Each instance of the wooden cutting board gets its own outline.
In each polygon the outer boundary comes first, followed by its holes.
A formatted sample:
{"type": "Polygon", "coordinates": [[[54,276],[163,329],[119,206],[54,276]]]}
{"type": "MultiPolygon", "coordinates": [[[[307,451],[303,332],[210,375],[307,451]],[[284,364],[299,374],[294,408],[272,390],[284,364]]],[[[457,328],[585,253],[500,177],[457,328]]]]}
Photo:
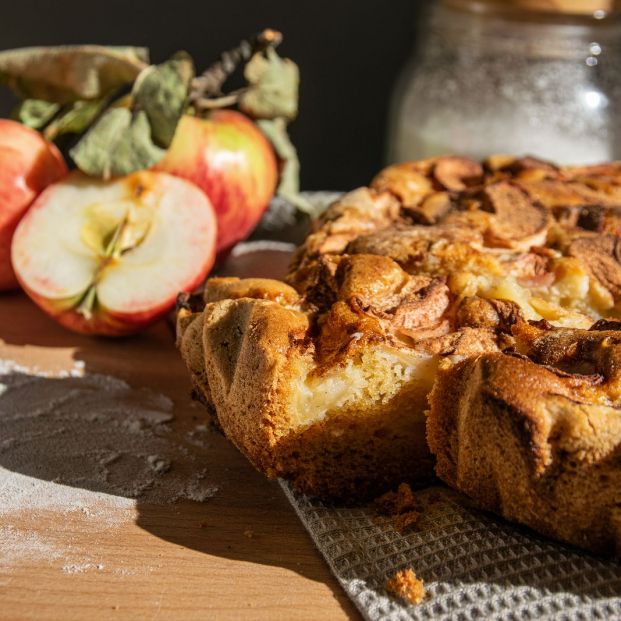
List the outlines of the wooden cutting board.
{"type": "MultiPolygon", "coordinates": [[[[204,503],[187,501],[158,505],[138,503],[132,519],[113,529],[99,529],[96,522],[52,510],[18,511],[0,516],[2,530],[34,542],[39,537],[55,541],[57,550],[88,551],[96,561],[71,569],[63,555],[43,560],[27,556],[9,562],[0,550],[0,618],[4,621],[28,619],[90,620],[157,619],[343,619],[359,617],[329,571],[276,484],[265,481],[224,439],[214,433],[204,454],[204,467],[218,483],[218,492],[204,503]]],[[[142,335],[115,341],[74,335],[57,326],[21,294],[0,295],[0,357],[52,372],[73,368],[76,360],[84,362],[86,372],[110,374],[123,379],[136,387],[148,387],[169,396],[174,402],[175,423],[173,433],[182,433],[202,418],[202,411],[191,402],[188,378],[175,349],[170,328],[163,322],[142,335]]]]}

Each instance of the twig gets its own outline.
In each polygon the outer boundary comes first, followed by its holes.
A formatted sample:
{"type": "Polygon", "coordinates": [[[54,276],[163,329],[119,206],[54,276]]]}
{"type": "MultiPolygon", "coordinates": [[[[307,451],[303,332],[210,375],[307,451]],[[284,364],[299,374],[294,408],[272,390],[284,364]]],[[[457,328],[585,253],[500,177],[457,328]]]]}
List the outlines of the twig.
{"type": "Polygon", "coordinates": [[[231,105],[237,102],[239,96],[244,89],[240,89],[227,95],[222,94],[222,85],[241,63],[248,60],[255,54],[263,51],[269,47],[277,47],[282,40],[282,35],[278,30],[266,29],[253,36],[240,42],[238,46],[223,53],[218,61],[213,64],[193,80],[189,100],[190,105],[194,106],[198,111],[231,105]]]}

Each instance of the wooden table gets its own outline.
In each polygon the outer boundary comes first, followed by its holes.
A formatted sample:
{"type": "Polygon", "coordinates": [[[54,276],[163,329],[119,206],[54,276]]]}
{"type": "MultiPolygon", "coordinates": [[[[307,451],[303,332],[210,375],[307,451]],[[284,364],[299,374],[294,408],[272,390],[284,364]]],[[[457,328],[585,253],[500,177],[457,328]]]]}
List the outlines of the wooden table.
{"type": "MultiPolygon", "coordinates": [[[[52,511],[18,512],[1,517],[4,526],[34,535],[45,534],[84,548],[92,547],[103,560],[101,571],[70,573],[62,572],[62,558],[49,563],[28,562],[27,558],[15,568],[3,564],[0,548],[0,618],[4,621],[28,619],[90,620],[155,619],[358,619],[357,613],[336,582],[277,485],[266,481],[222,438],[215,434],[203,462],[219,483],[219,492],[205,503],[187,502],[152,506],[138,503],[133,521],[114,531],[87,528],[80,520],[57,515],[52,511]],[[144,571],[111,571],[129,562],[144,571]]],[[[86,371],[120,376],[134,386],[151,387],[169,396],[175,403],[175,434],[195,423],[201,412],[189,399],[190,388],[185,369],[176,352],[169,327],[163,322],[140,336],[118,340],[107,340],[76,335],[61,329],[21,294],[0,295],[0,357],[54,371],[71,368],[75,360],[84,360],[86,371]]]]}

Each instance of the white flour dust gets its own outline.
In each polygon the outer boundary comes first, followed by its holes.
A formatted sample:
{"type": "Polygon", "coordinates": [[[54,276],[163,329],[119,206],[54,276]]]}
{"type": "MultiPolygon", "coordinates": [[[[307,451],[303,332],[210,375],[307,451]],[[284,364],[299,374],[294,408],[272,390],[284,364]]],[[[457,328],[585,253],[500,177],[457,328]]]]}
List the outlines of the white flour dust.
{"type": "Polygon", "coordinates": [[[55,377],[80,377],[84,376],[85,370],[85,363],[81,360],[75,360],[71,369],[67,370],[62,370],[52,374],[48,373],[36,366],[27,367],[20,364],[13,360],[0,359],[0,375],[7,374],[13,372],[39,376],[44,377],[54,376],[55,377]]]}
{"type": "Polygon", "coordinates": [[[27,369],[12,361],[0,360],[0,567],[35,559],[50,561],[71,560],[62,567],[67,574],[101,570],[105,567],[95,559],[80,556],[63,537],[50,537],[8,525],[11,514],[28,515],[30,519],[47,510],[84,523],[90,533],[117,528],[135,519],[137,502],[164,504],[181,500],[206,501],[218,491],[201,464],[201,454],[208,445],[208,429],[202,424],[181,436],[173,431],[173,402],[165,396],[145,389],[132,388],[122,380],[110,376],[84,374],[84,364],[77,362],[71,370],[49,376],[36,369],[27,369]]]}
{"type": "Polygon", "coordinates": [[[101,571],[106,567],[102,564],[86,563],[77,564],[75,563],[73,564],[68,564],[64,565],[62,569],[64,573],[70,574],[81,573],[94,570],[101,571]]]}
{"type": "Polygon", "coordinates": [[[35,532],[30,532],[10,526],[0,526],[0,543],[1,547],[0,562],[0,567],[6,566],[8,567],[17,563],[30,562],[44,560],[51,562],[63,557],[63,550],[52,542],[35,532]]]}

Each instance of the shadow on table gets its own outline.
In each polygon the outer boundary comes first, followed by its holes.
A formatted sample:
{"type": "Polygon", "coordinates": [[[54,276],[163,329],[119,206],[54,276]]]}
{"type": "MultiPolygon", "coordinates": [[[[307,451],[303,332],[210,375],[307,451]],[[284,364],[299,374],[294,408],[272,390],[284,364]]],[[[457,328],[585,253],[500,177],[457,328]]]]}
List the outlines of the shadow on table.
{"type": "Polygon", "coordinates": [[[330,587],[335,598],[345,611],[355,616],[353,606],[332,579],[326,565],[318,560],[316,550],[276,483],[266,481],[216,432],[203,430],[202,416],[192,408],[176,407],[176,419],[140,438],[138,447],[131,449],[135,441],[134,419],[129,419],[125,431],[115,412],[102,417],[109,405],[86,378],[62,378],[34,377],[18,372],[0,375],[0,467],[32,477],[78,488],[120,496],[134,497],[134,489],[145,488],[136,500],[136,524],[161,539],[213,556],[250,563],[281,567],[330,587]],[[171,469],[157,478],[154,487],[148,484],[155,477],[144,475],[152,467],[148,460],[154,457],[169,463],[171,469]],[[83,392],[86,403],[83,417],[76,416],[75,410],[63,396],[83,392]],[[189,445],[186,437],[199,426],[202,448],[189,445]],[[90,398],[98,399],[101,410],[90,407],[90,398]],[[108,425],[116,428],[112,435],[102,428],[108,425]],[[23,409],[16,413],[15,403],[18,399],[23,409]],[[134,472],[134,479],[127,480],[129,468],[134,472]],[[203,502],[191,501],[192,497],[205,498],[203,502]],[[97,411],[96,421],[87,415],[97,411]],[[44,402],[36,398],[37,394],[44,395],[44,402]]]}
{"type": "Polygon", "coordinates": [[[135,488],[123,478],[133,478],[138,487],[148,482],[149,457],[163,457],[171,466],[158,480],[160,486],[146,490],[136,499],[136,523],[145,530],[166,541],[213,556],[255,564],[278,566],[328,586],[344,611],[354,618],[359,618],[353,606],[332,577],[326,564],[319,562],[316,549],[276,483],[265,481],[221,435],[206,428],[204,410],[191,400],[187,371],[174,350],[173,335],[163,322],[139,336],[115,340],[94,338],[69,333],[49,319],[22,295],[0,296],[0,336],[10,351],[10,356],[25,368],[34,362],[46,370],[61,355],[84,363],[85,377],[33,377],[18,366],[12,371],[5,365],[0,388],[0,466],[10,471],[87,490],[134,498],[135,488]],[[115,391],[128,389],[116,384],[102,392],[91,374],[102,374],[124,379],[134,391],[148,385],[144,403],[162,419],[148,434],[147,445],[136,447],[135,428],[145,426],[138,416],[114,408],[115,391]],[[154,396],[153,388],[174,401],[174,420],[166,422],[167,410],[154,396]],[[84,401],[79,408],[72,407],[72,393],[84,401]],[[42,358],[48,349],[54,349],[54,360],[42,358]],[[176,488],[182,491],[180,500],[171,503],[176,488]],[[207,491],[205,502],[195,502],[187,498],[200,497],[207,491]],[[131,453],[140,453],[139,458],[130,460],[131,453]],[[217,488],[211,497],[210,486],[217,488]]]}

